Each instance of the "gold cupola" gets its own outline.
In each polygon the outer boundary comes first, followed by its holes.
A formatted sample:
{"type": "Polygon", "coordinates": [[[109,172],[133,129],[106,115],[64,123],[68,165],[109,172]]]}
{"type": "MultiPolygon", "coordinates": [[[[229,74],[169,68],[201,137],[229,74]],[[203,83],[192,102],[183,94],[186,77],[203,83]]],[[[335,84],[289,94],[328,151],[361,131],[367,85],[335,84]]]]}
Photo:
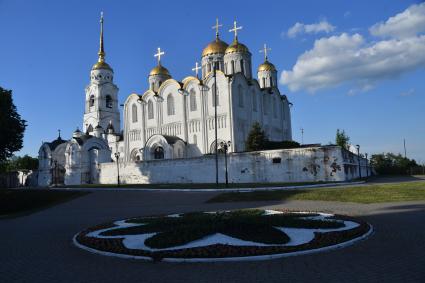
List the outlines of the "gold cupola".
{"type": "Polygon", "coordinates": [[[105,69],[113,71],[112,70],[112,69],[105,61],[104,43],[103,38],[103,11],[101,14],[100,25],[101,23],[100,39],[100,43],[98,55],[98,62],[93,65],[92,70],[105,69]]]}
{"type": "Polygon", "coordinates": [[[152,76],[156,75],[160,75],[171,76],[167,68],[163,67],[163,66],[159,64],[156,66],[151,70],[149,75],[152,76]]]}
{"type": "Polygon", "coordinates": [[[219,36],[219,29],[222,25],[218,23],[218,19],[217,17],[216,22],[216,23],[212,28],[216,30],[216,36],[215,40],[210,43],[204,48],[202,53],[202,57],[215,54],[224,54],[226,49],[228,46],[228,44],[220,39],[219,36]]]}
{"type": "Polygon", "coordinates": [[[248,47],[238,41],[237,31],[243,28],[241,27],[237,27],[237,23],[238,22],[234,21],[234,25],[233,29],[229,30],[229,32],[234,32],[234,41],[226,48],[225,53],[225,54],[236,53],[250,53],[248,47]]]}
{"type": "Polygon", "coordinates": [[[276,69],[274,65],[267,60],[265,62],[260,65],[259,64],[258,71],[258,72],[265,71],[276,71],[276,69]]]}

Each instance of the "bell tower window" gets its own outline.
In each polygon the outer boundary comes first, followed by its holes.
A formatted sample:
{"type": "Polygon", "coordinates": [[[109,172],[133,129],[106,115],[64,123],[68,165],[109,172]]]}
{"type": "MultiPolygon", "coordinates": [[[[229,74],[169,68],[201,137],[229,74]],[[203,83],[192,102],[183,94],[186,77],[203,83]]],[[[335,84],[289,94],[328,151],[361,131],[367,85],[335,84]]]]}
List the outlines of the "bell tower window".
{"type": "Polygon", "coordinates": [[[106,98],[106,107],[108,108],[112,108],[112,97],[109,95],[107,95],[106,98]]]}
{"type": "Polygon", "coordinates": [[[93,107],[94,105],[94,99],[95,101],[94,96],[95,95],[90,95],[89,102],[89,107],[93,107]]]}

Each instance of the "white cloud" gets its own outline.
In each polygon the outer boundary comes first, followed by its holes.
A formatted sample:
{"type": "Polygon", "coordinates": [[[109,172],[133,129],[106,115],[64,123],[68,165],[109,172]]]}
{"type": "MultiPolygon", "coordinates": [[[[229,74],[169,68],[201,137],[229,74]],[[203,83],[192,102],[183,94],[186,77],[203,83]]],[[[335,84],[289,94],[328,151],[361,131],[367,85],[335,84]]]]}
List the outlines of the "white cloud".
{"type": "MultiPolygon", "coordinates": [[[[313,92],[320,89],[332,87],[348,82],[354,85],[354,90],[348,93],[352,95],[360,91],[364,91],[373,87],[376,82],[380,80],[395,78],[405,73],[421,67],[425,67],[425,35],[418,35],[400,38],[390,38],[375,42],[367,42],[363,36],[357,33],[353,35],[344,33],[340,35],[323,38],[316,40],[312,49],[305,52],[299,56],[292,70],[284,71],[281,75],[280,82],[288,86],[290,90],[294,91],[303,89],[313,92]]],[[[418,5],[413,5],[397,16],[406,14],[406,11],[416,11],[418,5]]],[[[413,34],[404,28],[404,34],[413,34]]],[[[413,30],[418,33],[419,29],[415,26],[413,30]]]]}
{"type": "Polygon", "coordinates": [[[300,34],[305,33],[314,33],[316,34],[322,32],[328,33],[332,32],[335,28],[336,27],[332,25],[326,20],[319,21],[321,22],[310,24],[305,24],[297,22],[295,25],[288,29],[287,34],[288,37],[293,38],[300,34]]]}
{"type": "Polygon", "coordinates": [[[415,92],[415,90],[416,89],[412,88],[407,91],[401,93],[400,96],[404,97],[408,96],[412,96],[415,92]]]}
{"type": "Polygon", "coordinates": [[[384,37],[391,37],[402,38],[414,36],[419,33],[425,31],[425,3],[420,3],[422,4],[413,5],[408,8],[404,11],[394,16],[389,18],[385,23],[381,22],[374,25],[370,28],[370,32],[372,35],[384,37]]]}

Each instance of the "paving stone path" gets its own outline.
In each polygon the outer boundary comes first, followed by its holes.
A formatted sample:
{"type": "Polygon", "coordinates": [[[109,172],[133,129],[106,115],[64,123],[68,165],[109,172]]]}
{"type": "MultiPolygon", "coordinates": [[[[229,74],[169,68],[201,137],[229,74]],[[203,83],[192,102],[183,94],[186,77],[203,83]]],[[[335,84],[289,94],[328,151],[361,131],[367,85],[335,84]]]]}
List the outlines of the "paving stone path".
{"type": "Polygon", "coordinates": [[[284,202],[232,203],[205,204],[205,201],[217,193],[211,192],[178,192],[98,191],[63,204],[20,218],[0,220],[0,282],[227,282],[402,282],[425,282],[425,202],[408,202],[365,205],[348,203],[296,201],[284,202]],[[316,254],[265,261],[214,263],[157,263],[108,257],[92,254],[77,248],[72,243],[73,235],[86,228],[104,222],[131,217],[162,213],[178,213],[192,211],[242,208],[257,207],[284,208],[304,210],[316,210],[360,216],[374,226],[375,232],[371,238],[347,248],[316,254]]]}

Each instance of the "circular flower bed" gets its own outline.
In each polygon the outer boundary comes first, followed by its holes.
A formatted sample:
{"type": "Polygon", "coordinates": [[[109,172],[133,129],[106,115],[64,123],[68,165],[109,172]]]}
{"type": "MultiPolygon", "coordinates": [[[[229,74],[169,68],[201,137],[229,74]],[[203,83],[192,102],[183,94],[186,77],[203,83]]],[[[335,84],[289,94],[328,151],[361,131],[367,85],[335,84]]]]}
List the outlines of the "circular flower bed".
{"type": "Polygon", "coordinates": [[[371,226],[364,222],[350,217],[328,214],[254,209],[256,210],[246,210],[215,212],[201,212],[162,216],[142,217],[118,221],[93,227],[81,232],[74,237],[74,242],[77,246],[90,251],[103,254],[123,257],[156,260],[179,261],[202,261],[256,259],[273,258],[305,253],[343,246],[352,243],[356,240],[364,238],[371,233],[371,226]]]}

